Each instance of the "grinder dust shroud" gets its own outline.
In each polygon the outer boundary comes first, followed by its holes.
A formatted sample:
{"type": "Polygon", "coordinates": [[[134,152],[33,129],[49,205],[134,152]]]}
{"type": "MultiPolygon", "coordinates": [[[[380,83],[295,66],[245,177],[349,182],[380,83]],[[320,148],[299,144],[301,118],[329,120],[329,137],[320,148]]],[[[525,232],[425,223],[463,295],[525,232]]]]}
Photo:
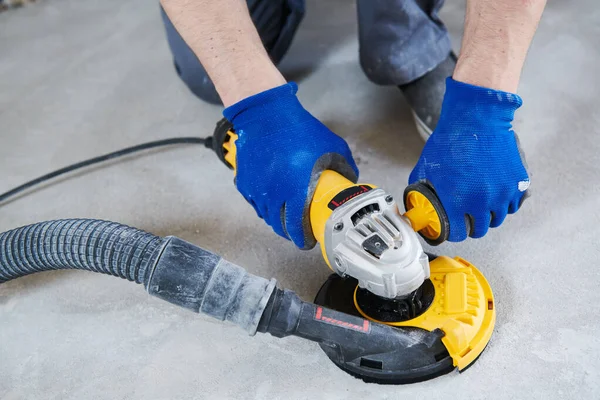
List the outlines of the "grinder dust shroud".
{"type": "Polygon", "coordinates": [[[357,286],[357,280],[353,278],[343,278],[333,273],[320,289],[315,299],[316,304],[352,315],[367,318],[373,321],[408,329],[417,343],[401,349],[395,353],[384,353],[356,359],[353,354],[345,354],[343,348],[340,352],[348,357],[339,358],[340,349],[334,349],[326,344],[321,344],[321,348],[335,364],[343,370],[368,382],[391,384],[400,384],[424,381],[450,372],[456,368],[461,372],[470,366],[482,353],[490,339],[495,323],[495,313],[493,295],[490,287],[483,275],[472,265],[461,258],[437,257],[430,255],[431,277],[418,289],[402,299],[385,299],[357,286]]]}

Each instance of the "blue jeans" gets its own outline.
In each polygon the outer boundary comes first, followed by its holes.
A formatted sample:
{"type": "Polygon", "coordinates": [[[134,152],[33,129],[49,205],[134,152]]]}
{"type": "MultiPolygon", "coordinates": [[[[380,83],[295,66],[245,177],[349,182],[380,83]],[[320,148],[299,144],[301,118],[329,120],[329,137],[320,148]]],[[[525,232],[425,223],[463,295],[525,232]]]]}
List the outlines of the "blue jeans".
{"type": "MultiPolygon", "coordinates": [[[[363,70],[368,78],[375,83],[383,85],[402,85],[419,78],[436,67],[447,57],[451,50],[450,42],[446,29],[437,15],[445,0],[357,0],[360,62],[363,70]]],[[[287,51],[295,33],[304,15],[305,5],[304,0],[247,0],[251,16],[265,47],[274,63],[279,63],[287,51]]],[[[161,10],[168,42],[172,53],[177,73],[195,95],[208,102],[219,104],[220,99],[210,79],[198,59],[185,43],[162,9],[161,10]]]]}

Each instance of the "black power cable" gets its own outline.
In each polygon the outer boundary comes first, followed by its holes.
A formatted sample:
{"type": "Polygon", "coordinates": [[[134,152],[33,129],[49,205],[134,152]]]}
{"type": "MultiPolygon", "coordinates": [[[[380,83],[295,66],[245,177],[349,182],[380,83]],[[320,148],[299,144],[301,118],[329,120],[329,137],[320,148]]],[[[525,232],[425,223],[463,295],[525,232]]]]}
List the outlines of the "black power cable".
{"type": "Polygon", "coordinates": [[[26,190],[57,177],[74,171],[83,168],[96,164],[121,157],[138,152],[154,148],[179,144],[201,144],[208,148],[212,148],[212,137],[205,138],[189,137],[180,137],[153,141],[126,148],[100,156],[79,162],[62,168],[39,177],[21,185],[4,193],[0,194],[0,203],[26,190]]]}

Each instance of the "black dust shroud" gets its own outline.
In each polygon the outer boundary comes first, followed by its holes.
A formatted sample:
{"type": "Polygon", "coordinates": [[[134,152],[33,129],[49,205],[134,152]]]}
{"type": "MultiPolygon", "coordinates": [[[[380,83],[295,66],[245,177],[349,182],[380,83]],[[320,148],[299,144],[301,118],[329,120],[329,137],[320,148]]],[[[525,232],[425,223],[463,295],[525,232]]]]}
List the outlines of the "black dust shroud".
{"type": "MultiPolygon", "coordinates": [[[[439,329],[429,331],[415,327],[402,327],[397,329],[403,331],[411,340],[397,350],[373,354],[355,355],[356,348],[343,349],[321,344],[321,347],[334,364],[346,372],[366,382],[384,384],[407,384],[428,380],[450,372],[454,369],[453,361],[441,340],[445,334],[439,329]]],[[[433,300],[434,294],[433,284],[428,280],[418,289],[401,300],[393,299],[385,299],[357,287],[358,281],[351,277],[343,278],[336,274],[332,274],[320,289],[315,299],[315,303],[347,314],[362,317],[356,308],[354,300],[355,290],[357,301],[363,311],[376,320],[384,322],[396,322],[412,319],[426,311],[433,300]]]]}

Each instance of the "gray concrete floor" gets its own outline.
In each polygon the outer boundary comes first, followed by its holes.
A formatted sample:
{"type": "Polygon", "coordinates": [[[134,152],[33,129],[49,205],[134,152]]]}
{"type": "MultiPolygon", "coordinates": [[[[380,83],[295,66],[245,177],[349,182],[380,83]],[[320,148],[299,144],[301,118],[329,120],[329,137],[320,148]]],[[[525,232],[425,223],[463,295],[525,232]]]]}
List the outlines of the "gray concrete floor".
{"type": "MultiPolygon", "coordinates": [[[[237,328],[190,313],[147,296],[141,287],[110,277],[76,271],[43,273],[0,286],[0,399],[376,399],[598,398],[600,394],[599,215],[600,151],[599,8],[594,0],[581,1],[576,6],[551,0],[531,50],[520,89],[525,105],[517,114],[515,125],[529,157],[534,195],[519,214],[481,240],[440,246],[436,252],[466,257],[484,271],[495,292],[499,316],[492,340],[479,361],[464,374],[453,373],[429,382],[401,387],[367,385],[338,370],[314,344],[293,338],[280,340],[267,336],[248,337],[237,328]]],[[[156,2],[140,0],[114,2],[102,1],[49,0],[27,8],[0,15],[0,191],[69,163],[147,140],[183,135],[209,136],[221,110],[196,100],[175,76],[163,34],[156,2]]],[[[162,235],[173,234],[217,252],[257,274],[275,279],[310,300],[329,273],[317,251],[300,252],[260,222],[232,185],[231,173],[209,152],[196,146],[159,151],[108,164],[53,183],[0,207],[0,231],[42,220],[70,217],[91,217],[119,221],[162,235]]],[[[305,106],[348,140],[361,164],[362,179],[380,184],[399,197],[422,146],[405,103],[397,89],[373,86],[363,75],[357,63],[355,7],[351,0],[312,1],[304,24],[285,63],[285,69],[303,73],[300,96],[305,106]]],[[[442,13],[458,49],[464,4],[451,1],[442,13]]]]}

